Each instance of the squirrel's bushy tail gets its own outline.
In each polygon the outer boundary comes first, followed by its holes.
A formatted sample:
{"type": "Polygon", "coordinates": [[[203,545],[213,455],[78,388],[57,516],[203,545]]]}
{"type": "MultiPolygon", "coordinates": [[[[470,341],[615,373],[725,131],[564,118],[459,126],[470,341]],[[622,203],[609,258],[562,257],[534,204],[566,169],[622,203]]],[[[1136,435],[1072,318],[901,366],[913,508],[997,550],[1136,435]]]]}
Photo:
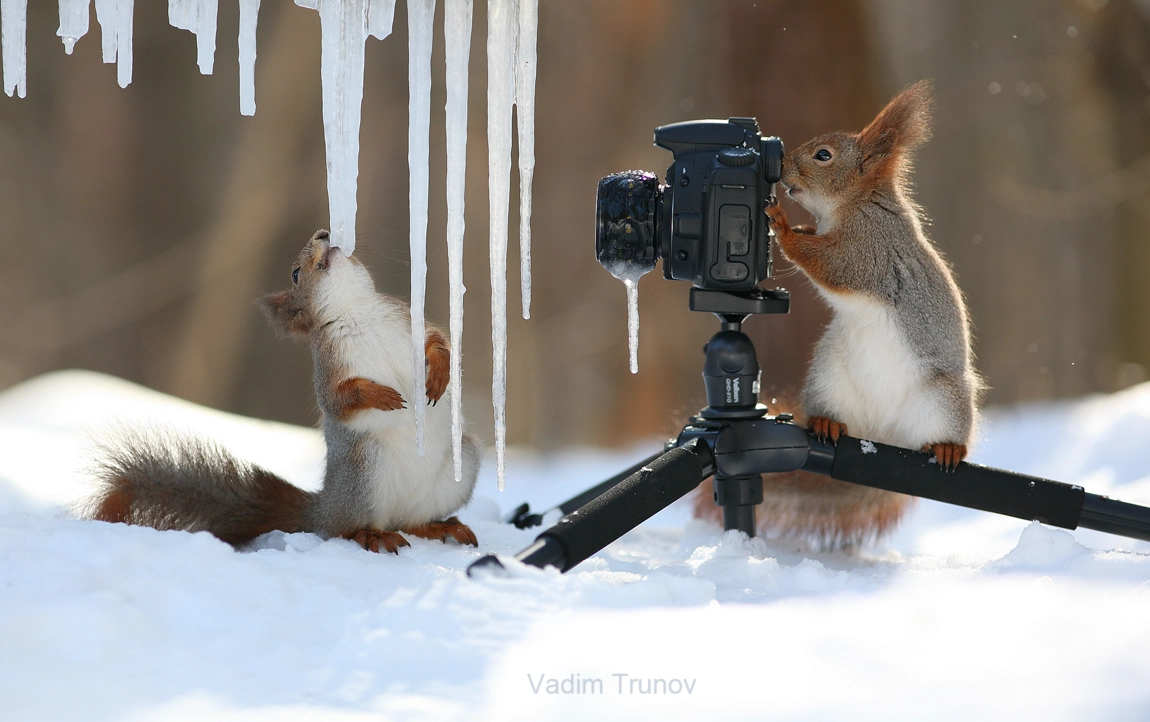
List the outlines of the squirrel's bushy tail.
{"type": "Polygon", "coordinates": [[[315,495],[294,486],[264,468],[239,460],[214,442],[167,430],[135,429],[119,431],[112,440],[99,440],[95,473],[99,486],[84,516],[97,520],[147,526],[162,530],[207,531],[232,545],[240,545],[274,529],[289,532],[302,531],[315,495]]]}
{"type": "MultiPolygon", "coordinates": [[[[755,508],[759,535],[769,538],[801,539],[817,550],[830,551],[854,548],[873,541],[893,528],[913,502],[913,497],[843,482],[809,472],[796,471],[764,475],[764,501],[755,508]]],[[[711,481],[701,486],[694,499],[695,516],[721,523],[721,508],[714,504],[711,481]]]]}

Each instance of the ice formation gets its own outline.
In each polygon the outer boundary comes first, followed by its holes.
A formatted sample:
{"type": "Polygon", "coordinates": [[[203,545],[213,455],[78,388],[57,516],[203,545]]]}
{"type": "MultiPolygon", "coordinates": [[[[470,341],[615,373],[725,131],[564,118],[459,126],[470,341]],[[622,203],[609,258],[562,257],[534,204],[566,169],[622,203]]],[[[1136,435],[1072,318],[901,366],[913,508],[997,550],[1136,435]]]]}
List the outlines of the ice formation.
{"type": "Polygon", "coordinates": [[[15,91],[22,99],[26,94],[26,36],[27,0],[0,0],[0,23],[3,66],[3,76],[4,90],[10,98],[15,91]]]}
{"type": "MultiPolygon", "coordinates": [[[[531,298],[531,211],[534,162],[534,125],[538,0],[488,0],[488,116],[491,280],[492,284],[493,378],[498,479],[502,488],[504,478],[507,333],[506,277],[513,108],[517,108],[520,190],[520,242],[522,314],[529,319],[531,298]]],[[[296,5],[319,11],[321,26],[321,82],[332,244],[350,256],[355,247],[359,142],[364,70],[364,46],[368,34],[382,40],[392,32],[395,0],[295,0],[296,5]]],[[[450,312],[453,451],[456,478],[461,477],[461,352],[464,286],[462,273],[467,125],[468,68],[474,0],[445,0],[445,40],[447,69],[448,229],[450,312]]],[[[411,290],[413,338],[424,338],[431,68],[435,0],[409,0],[409,130],[411,290]]],[[[132,81],[134,0],[94,0],[102,37],[103,62],[117,64],[117,83],[124,88],[132,81]]],[[[26,64],[25,36],[27,0],[0,0],[0,19],[5,92],[25,96],[26,64]]],[[[197,62],[203,75],[213,72],[219,0],[168,0],[169,23],[197,35],[197,62]]],[[[238,0],[240,13],[238,40],[241,114],[255,113],[254,73],[259,0],[238,0]]],[[[88,31],[91,0],[59,0],[60,37],[68,54],[88,31]]],[[[415,397],[421,397],[427,367],[423,344],[415,342],[413,352],[415,397]]],[[[423,406],[415,405],[420,453],[423,447],[423,406]]]]}
{"type": "Polygon", "coordinates": [[[363,91],[364,45],[368,34],[384,39],[391,31],[394,0],[294,0],[298,6],[319,10],[321,25],[321,76],[331,236],[333,245],[340,248],[347,255],[351,255],[355,247],[355,226],[361,104],[363,91]]]}
{"type": "Polygon", "coordinates": [[[506,431],[505,418],[506,382],[507,320],[506,278],[510,176],[512,109],[515,86],[515,52],[517,16],[515,0],[489,0],[487,52],[488,62],[488,97],[487,120],[489,163],[489,247],[493,357],[492,393],[495,419],[497,476],[500,490],[504,488],[506,431]]]}
{"type": "Polygon", "coordinates": [[[132,81],[132,39],[134,0],[95,0],[96,15],[101,28],[103,62],[117,64],[117,83],[124,89],[132,81]]]}
{"type": "Polygon", "coordinates": [[[60,26],[56,34],[62,39],[67,54],[72,54],[76,41],[87,33],[89,28],[89,20],[90,0],[59,0],[59,6],[60,26]]]}
{"type": "Polygon", "coordinates": [[[169,23],[174,27],[192,32],[197,37],[197,61],[202,74],[209,75],[213,73],[218,6],[218,0],[169,0],[169,23]]]}
{"type": "Polygon", "coordinates": [[[638,338],[639,326],[638,303],[638,283],[640,278],[651,270],[652,268],[630,263],[617,263],[608,267],[609,272],[624,283],[626,288],[628,307],[628,332],[629,366],[631,374],[638,373],[638,338]]]}
{"type": "Polygon", "coordinates": [[[409,159],[409,234],[411,273],[410,305],[413,357],[413,405],[416,421],[418,454],[424,453],[425,404],[420,402],[425,396],[426,365],[423,340],[426,336],[425,321],[427,211],[428,207],[431,69],[435,0],[408,0],[409,48],[409,133],[408,137],[409,159]]]}
{"type": "Polygon", "coordinates": [[[449,330],[452,347],[450,361],[450,375],[454,476],[457,481],[462,479],[462,424],[461,345],[463,334],[464,298],[463,269],[463,244],[465,225],[465,187],[468,95],[468,71],[474,0],[445,0],[445,16],[444,27],[446,58],[446,139],[447,161],[447,236],[449,275],[449,330]]]}
{"type": "Polygon", "coordinates": [[[531,289],[531,216],[533,172],[535,163],[534,148],[534,122],[537,45],[538,0],[519,0],[516,94],[518,133],[518,161],[520,181],[520,258],[522,313],[524,319],[530,319],[531,289]]]}
{"type": "Polygon", "coordinates": [[[238,38],[239,62],[240,109],[242,115],[251,116],[256,113],[254,74],[257,47],[256,40],[257,20],[261,0],[239,0],[240,17],[238,38]]]}

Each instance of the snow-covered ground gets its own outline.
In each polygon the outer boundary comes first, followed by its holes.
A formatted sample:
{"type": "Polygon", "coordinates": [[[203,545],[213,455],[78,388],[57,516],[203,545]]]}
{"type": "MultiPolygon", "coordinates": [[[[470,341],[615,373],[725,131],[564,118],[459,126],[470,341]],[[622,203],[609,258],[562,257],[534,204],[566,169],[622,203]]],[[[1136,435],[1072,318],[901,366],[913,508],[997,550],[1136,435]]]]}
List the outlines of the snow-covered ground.
{"type": "MultiPolygon", "coordinates": [[[[315,431],[213,412],[98,374],[64,371],[0,392],[0,720],[375,720],[728,719],[791,720],[1150,719],[1150,544],[1092,532],[1072,533],[925,501],[892,540],[860,557],[804,555],[784,546],[727,535],[691,519],[683,503],[672,507],[568,575],[513,566],[509,578],[466,579],[464,568],[483,553],[516,553],[536,535],[497,522],[502,512],[525,500],[542,509],[652,452],[656,443],[624,453],[577,449],[546,458],[511,453],[506,493],[497,492],[491,467],[485,468],[474,503],[460,515],[478,534],[480,550],[416,539],[397,556],[364,552],[351,542],[272,533],[241,553],[211,537],[76,520],[70,510],[83,495],[88,431],[118,420],[162,419],[204,433],[303,486],[316,487],[321,473],[322,441],[315,431]]],[[[1110,396],[988,414],[975,461],[1075,483],[1129,501],[1150,505],[1150,384],[1110,396]]]]}

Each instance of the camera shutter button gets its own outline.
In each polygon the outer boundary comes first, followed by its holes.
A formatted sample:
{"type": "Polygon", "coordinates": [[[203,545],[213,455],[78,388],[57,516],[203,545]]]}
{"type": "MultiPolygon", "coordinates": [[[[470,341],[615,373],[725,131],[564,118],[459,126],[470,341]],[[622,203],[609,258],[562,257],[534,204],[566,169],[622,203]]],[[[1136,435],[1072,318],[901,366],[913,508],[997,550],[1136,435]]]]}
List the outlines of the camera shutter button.
{"type": "Polygon", "coordinates": [[[718,155],[718,160],[722,163],[729,166],[744,166],[753,163],[755,159],[754,153],[750,149],[738,147],[724,148],[718,155]]]}

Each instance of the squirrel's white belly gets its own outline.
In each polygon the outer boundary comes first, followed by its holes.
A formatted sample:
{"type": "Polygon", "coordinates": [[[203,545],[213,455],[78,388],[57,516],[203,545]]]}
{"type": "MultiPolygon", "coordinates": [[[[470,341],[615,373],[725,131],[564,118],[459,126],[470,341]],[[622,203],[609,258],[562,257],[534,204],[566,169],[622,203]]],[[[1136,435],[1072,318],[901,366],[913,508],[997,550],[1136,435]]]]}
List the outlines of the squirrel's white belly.
{"type": "Polygon", "coordinates": [[[859,295],[825,293],[834,310],[834,316],[816,350],[805,392],[815,411],[845,424],[850,435],[908,448],[916,449],[948,437],[953,415],[938,391],[932,384],[923,363],[907,343],[890,308],[879,301],[859,295]]]}
{"type": "Polygon", "coordinates": [[[349,429],[377,436],[375,443],[370,444],[374,457],[369,463],[372,470],[372,522],[379,528],[394,529],[442,519],[462,506],[470,496],[474,481],[455,482],[453,469],[450,413],[452,388],[448,388],[436,405],[428,405],[425,392],[413,390],[410,329],[383,322],[347,341],[342,351],[349,377],[362,377],[393,388],[404,398],[406,408],[389,411],[370,409],[361,411],[348,421],[349,429]],[[423,403],[425,411],[424,454],[418,453],[414,406],[423,403]]]}

